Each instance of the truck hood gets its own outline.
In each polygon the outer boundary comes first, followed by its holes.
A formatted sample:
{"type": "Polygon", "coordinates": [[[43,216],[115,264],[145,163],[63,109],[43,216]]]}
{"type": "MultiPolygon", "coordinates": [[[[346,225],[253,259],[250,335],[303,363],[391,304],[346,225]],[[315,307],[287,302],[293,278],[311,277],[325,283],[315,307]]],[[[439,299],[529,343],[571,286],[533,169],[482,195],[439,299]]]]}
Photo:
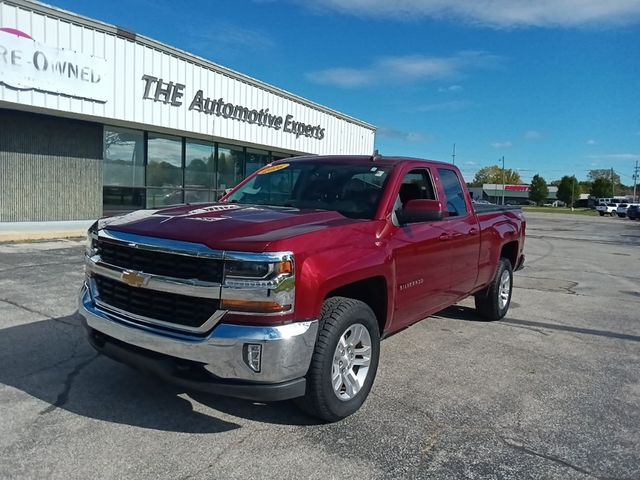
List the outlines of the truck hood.
{"type": "Polygon", "coordinates": [[[99,222],[98,228],[141,235],[203,244],[213,249],[261,252],[265,250],[271,242],[340,226],[362,222],[362,220],[350,219],[335,211],[303,210],[294,208],[251,205],[228,204],[185,205],[159,210],[140,210],[123,216],[106,218],[99,222]]]}

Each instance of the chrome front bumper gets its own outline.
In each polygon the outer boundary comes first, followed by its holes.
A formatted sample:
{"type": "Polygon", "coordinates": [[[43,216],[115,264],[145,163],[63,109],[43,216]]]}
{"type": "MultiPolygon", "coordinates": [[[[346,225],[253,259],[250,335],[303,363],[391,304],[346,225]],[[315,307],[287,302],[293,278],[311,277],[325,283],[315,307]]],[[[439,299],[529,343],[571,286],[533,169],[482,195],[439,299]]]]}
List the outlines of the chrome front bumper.
{"type": "Polygon", "coordinates": [[[264,384],[276,384],[304,377],[309,367],[316,339],[318,326],[317,320],[298,322],[280,326],[249,326],[220,323],[206,336],[175,333],[131,321],[126,315],[107,311],[96,305],[86,284],[81,289],[79,304],[79,312],[84,318],[89,329],[99,332],[122,343],[178,359],[201,363],[204,369],[219,379],[254,382],[264,384]],[[258,344],[262,345],[261,368],[260,372],[255,372],[244,362],[245,344],[258,344]]]}

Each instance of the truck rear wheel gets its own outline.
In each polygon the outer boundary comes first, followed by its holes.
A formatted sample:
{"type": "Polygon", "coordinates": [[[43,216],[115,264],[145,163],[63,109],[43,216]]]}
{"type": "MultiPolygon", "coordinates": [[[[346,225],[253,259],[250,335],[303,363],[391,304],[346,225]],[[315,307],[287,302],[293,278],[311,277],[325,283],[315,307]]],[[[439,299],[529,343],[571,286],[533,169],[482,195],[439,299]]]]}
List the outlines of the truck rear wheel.
{"type": "Polygon", "coordinates": [[[343,297],[333,297],[326,300],[323,307],[320,322],[320,328],[309,370],[307,374],[307,388],[305,396],[297,400],[298,405],[307,413],[327,422],[335,422],[355,413],[365,401],[371,389],[377,371],[380,348],[380,338],[377,320],[371,308],[361,301],[343,297]]]}
{"type": "Polygon", "coordinates": [[[505,258],[501,258],[494,279],[489,287],[475,295],[475,304],[477,312],[483,317],[489,320],[493,321],[502,319],[506,314],[509,308],[512,294],[513,282],[513,272],[511,262],[505,258]]]}

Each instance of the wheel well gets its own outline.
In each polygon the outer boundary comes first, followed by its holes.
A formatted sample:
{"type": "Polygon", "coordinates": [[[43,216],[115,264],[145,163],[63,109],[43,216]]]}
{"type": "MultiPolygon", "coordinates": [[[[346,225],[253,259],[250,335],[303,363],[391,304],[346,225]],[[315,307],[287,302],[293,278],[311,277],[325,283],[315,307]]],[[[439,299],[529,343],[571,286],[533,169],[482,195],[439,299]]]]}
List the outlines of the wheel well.
{"type": "Polygon", "coordinates": [[[513,268],[515,269],[516,267],[518,255],[518,241],[514,241],[506,244],[502,247],[501,254],[501,258],[505,258],[510,261],[513,268]]]}
{"type": "Polygon", "coordinates": [[[384,277],[373,277],[339,287],[328,293],[325,299],[332,297],[340,296],[360,300],[369,306],[373,311],[376,316],[378,322],[380,335],[382,337],[386,323],[387,317],[387,286],[384,277]]]}

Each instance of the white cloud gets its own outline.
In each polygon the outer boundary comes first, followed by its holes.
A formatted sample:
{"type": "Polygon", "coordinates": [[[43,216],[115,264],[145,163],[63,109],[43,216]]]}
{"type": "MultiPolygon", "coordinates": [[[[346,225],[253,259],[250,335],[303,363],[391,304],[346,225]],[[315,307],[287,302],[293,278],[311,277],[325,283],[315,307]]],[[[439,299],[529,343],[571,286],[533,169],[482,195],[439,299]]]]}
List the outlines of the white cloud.
{"type": "Polygon", "coordinates": [[[463,87],[460,85],[450,85],[450,86],[438,88],[438,92],[445,93],[451,92],[452,93],[458,92],[463,90],[463,87]]]}
{"type": "Polygon", "coordinates": [[[592,139],[588,139],[590,140],[587,140],[586,144],[589,145],[595,145],[597,143],[596,140],[592,139]]]}
{"type": "Polygon", "coordinates": [[[377,131],[377,137],[382,138],[400,140],[413,143],[426,141],[430,139],[430,135],[418,132],[404,131],[399,130],[390,128],[380,127],[377,131]]]}
{"type": "Polygon", "coordinates": [[[534,130],[529,130],[525,132],[524,137],[525,139],[534,140],[542,138],[542,134],[540,131],[534,130]]]}
{"type": "Polygon", "coordinates": [[[501,142],[494,142],[490,144],[493,148],[498,149],[504,149],[512,147],[512,142],[510,141],[503,141],[501,142]]]}
{"type": "Polygon", "coordinates": [[[412,83],[459,77],[469,70],[478,69],[494,68],[502,62],[502,57],[479,51],[462,51],[448,57],[440,57],[421,55],[411,55],[381,58],[368,66],[358,68],[350,67],[338,67],[306,73],[308,79],[319,84],[330,85],[346,88],[354,88],[375,85],[390,85],[412,83]]]}
{"type": "Polygon", "coordinates": [[[616,0],[607,2],[600,0],[458,0],[451,2],[440,0],[318,0],[312,2],[307,2],[303,0],[291,0],[315,11],[336,11],[340,13],[365,17],[387,18],[403,20],[413,20],[420,18],[445,19],[459,21],[469,24],[498,28],[523,27],[574,27],[586,25],[613,25],[637,23],[640,19],[640,3],[636,0],[616,0]]]}

